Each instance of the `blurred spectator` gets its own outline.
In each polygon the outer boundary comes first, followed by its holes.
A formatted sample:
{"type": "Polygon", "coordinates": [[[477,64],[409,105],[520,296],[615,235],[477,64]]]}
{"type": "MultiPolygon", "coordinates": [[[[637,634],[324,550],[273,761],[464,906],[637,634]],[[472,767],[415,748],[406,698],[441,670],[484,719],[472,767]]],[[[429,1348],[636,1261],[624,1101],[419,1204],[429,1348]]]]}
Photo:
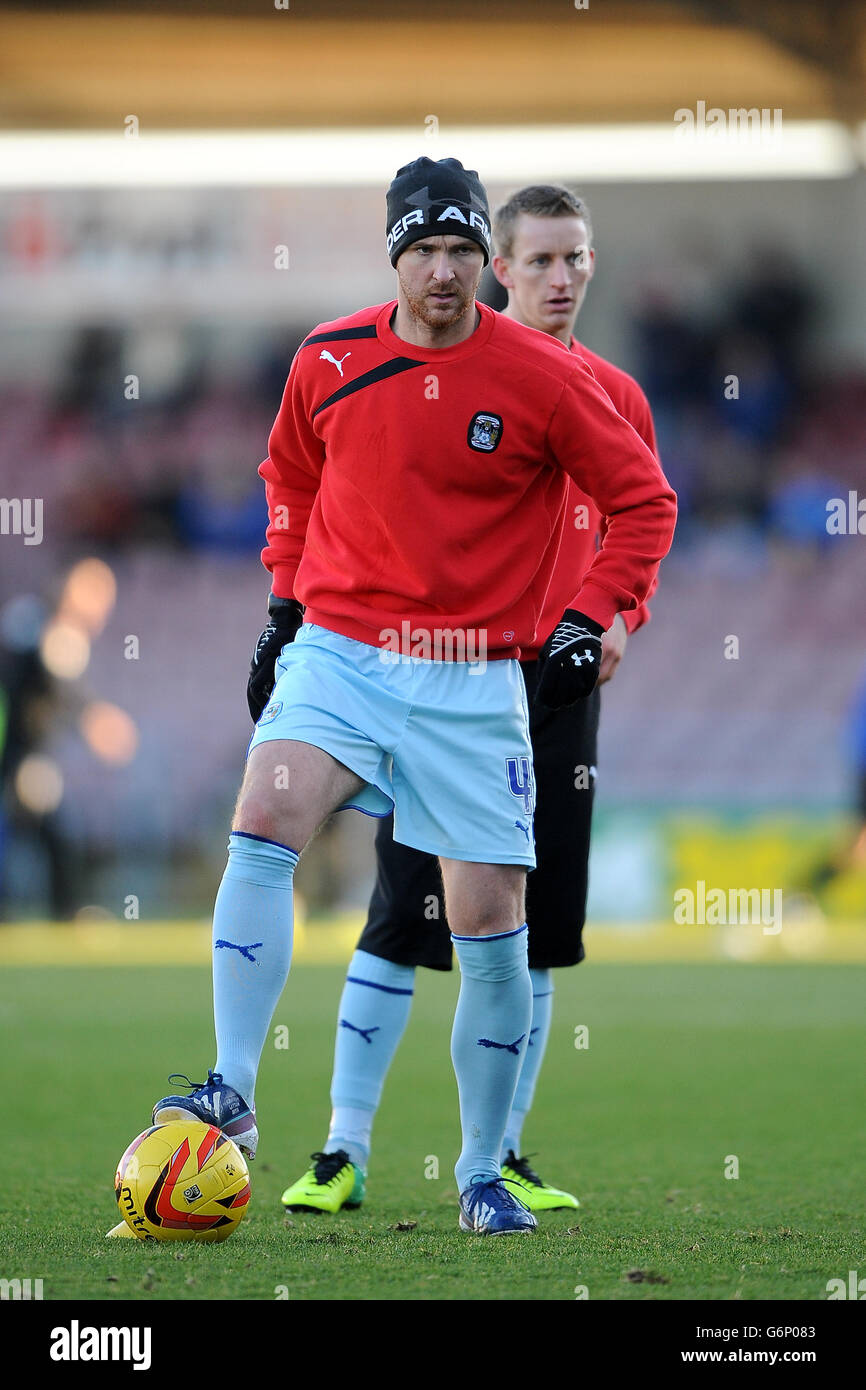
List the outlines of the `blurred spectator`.
{"type": "Polygon", "coordinates": [[[771,489],[768,517],[771,535],[779,541],[795,549],[822,551],[835,541],[827,529],[827,499],[842,490],[827,473],[819,470],[807,456],[792,454],[784,457],[782,462],[777,466],[771,489]]]}
{"type": "Polygon", "coordinates": [[[74,857],[56,814],[62,797],[62,773],[43,749],[49,734],[62,715],[62,695],[41,660],[39,646],[48,616],[46,605],[34,594],[23,594],[7,602],[0,610],[0,695],[3,717],[0,738],[0,916],[5,918],[13,860],[27,844],[32,848],[46,880],[45,908],[52,917],[62,921],[74,915],[74,857]]]}
{"type": "Polygon", "coordinates": [[[775,443],[788,423],[794,400],[794,383],[783,371],[770,347],[757,336],[750,333],[725,335],[720,341],[717,351],[717,380],[723,381],[729,372],[736,375],[738,385],[736,400],[726,400],[720,392],[716,397],[717,413],[731,432],[758,446],[769,447],[775,443]]]}
{"type": "Polygon", "coordinates": [[[774,245],[758,245],[752,251],[745,280],[734,294],[731,313],[731,325],[744,331],[763,344],[784,378],[793,385],[800,385],[804,335],[814,312],[815,296],[808,278],[781,246],[774,245]]]}
{"type": "Polygon", "coordinates": [[[809,883],[810,891],[818,895],[842,874],[866,868],[866,666],[864,666],[850,706],[848,722],[845,732],[846,758],[851,773],[854,826],[843,843],[813,870],[809,883]]]}

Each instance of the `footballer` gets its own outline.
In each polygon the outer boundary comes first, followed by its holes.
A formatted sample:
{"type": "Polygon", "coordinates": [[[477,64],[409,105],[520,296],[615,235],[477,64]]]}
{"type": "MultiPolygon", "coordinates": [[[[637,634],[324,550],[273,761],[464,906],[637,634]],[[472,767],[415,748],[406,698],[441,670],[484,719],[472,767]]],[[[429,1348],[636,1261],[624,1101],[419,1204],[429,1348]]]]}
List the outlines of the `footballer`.
{"type": "MultiPolygon", "coordinates": [[[[535,640],[521,650],[521,667],[528,690],[536,788],[534,827],[537,866],[527,882],[528,957],[532,987],[532,1023],[503,1140],[502,1173],[511,1190],[535,1212],[579,1205],[575,1196],[542,1180],[521,1153],[522,1132],[543,1062],[552,1020],[555,967],[573,966],[585,958],[582,936],[586,906],[591,821],[596,775],[600,685],[609,680],[622,657],[627,636],[649,620],[647,603],[617,615],[603,639],[599,684],[587,698],[553,711],[535,702],[539,648],[556,625],[578,576],[591,565],[604,522],[591,500],[569,480],[562,539],[535,640]]],[[[379,823],[376,840],[377,876],[364,929],[349,967],[338,1013],[329,1134],[310,1169],[282,1195],[289,1209],[333,1211],[359,1205],[364,1197],[373,1123],[387,1073],[411,1014],[415,967],[451,970],[452,954],[436,857],[395,841],[391,817],[379,823]]],[[[656,454],[657,448],[650,406],[635,379],[580,343],[572,332],[594,270],[591,218],[586,204],[563,186],[533,185],[517,191],[497,212],[493,223],[495,275],[508,291],[507,316],[547,334],[587,362],[615,406],[656,454]]]]}
{"type": "Polygon", "coordinates": [[[436,857],[441,870],[447,918],[462,977],[451,1042],[464,1142],[455,1168],[461,1229],[487,1235],[528,1232],[538,1225],[527,1204],[507,1187],[500,1168],[504,1136],[532,1027],[532,984],[527,957],[525,874],[535,866],[529,695],[519,663],[523,650],[535,651],[573,481],[606,519],[603,542],[587,567],[577,567],[559,593],[562,609],[539,654],[533,701],[550,712],[588,698],[600,677],[603,637],[618,615],[640,609],[672,540],[677,502],[653,452],[620,414],[581,358],[550,337],[476,303],[476,291],[492,248],[487,196],[477,174],[453,159],[422,158],[400,168],[387,193],[387,248],[397,276],[397,298],[316,328],[298,348],[262,466],[270,517],[262,560],[271,575],[269,621],[256,647],[247,696],[256,722],[229,839],[228,862],[215,900],[212,966],[217,1057],[206,1081],[156,1103],[153,1123],[191,1115],[220,1126],[252,1159],[259,1139],[253,1097],[260,1056],[290,966],[293,875],[300,854],[332,811],[350,807],[392,819],[397,843],[436,857]],[[393,651],[393,633],[410,633],[407,649],[393,651]]]}

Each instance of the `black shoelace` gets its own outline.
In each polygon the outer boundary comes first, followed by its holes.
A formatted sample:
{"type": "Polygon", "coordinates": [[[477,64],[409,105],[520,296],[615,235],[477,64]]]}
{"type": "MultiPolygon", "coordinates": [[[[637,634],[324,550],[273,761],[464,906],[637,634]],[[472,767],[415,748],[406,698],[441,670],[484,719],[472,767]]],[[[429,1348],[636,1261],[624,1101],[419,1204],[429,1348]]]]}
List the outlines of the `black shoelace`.
{"type": "Polygon", "coordinates": [[[192,1083],[190,1079],[184,1074],[176,1073],[169,1075],[168,1080],[169,1084],[178,1082],[191,1092],[202,1089],[208,1085],[212,1084],[220,1088],[223,1084],[221,1074],[215,1074],[209,1071],[207,1081],[202,1083],[192,1083]]]}
{"type": "Polygon", "coordinates": [[[499,1188],[505,1205],[514,1209],[527,1210],[526,1205],[513,1195],[505,1185],[503,1178],[497,1178],[478,1183],[473,1183],[471,1190],[473,1194],[477,1193],[479,1197],[489,1188],[495,1187],[499,1188]]]}
{"type": "Polygon", "coordinates": [[[513,1151],[509,1151],[503,1164],[517,1173],[521,1180],[531,1185],[543,1187],[543,1182],[537,1174],[531,1167],[528,1160],[532,1155],[521,1157],[514,1156],[513,1151]]]}
{"type": "Polygon", "coordinates": [[[344,1150],[338,1150],[332,1153],[317,1152],[310,1155],[314,1162],[314,1172],[315,1180],[318,1185],[329,1185],[334,1181],[345,1166],[350,1163],[349,1155],[344,1150]]]}

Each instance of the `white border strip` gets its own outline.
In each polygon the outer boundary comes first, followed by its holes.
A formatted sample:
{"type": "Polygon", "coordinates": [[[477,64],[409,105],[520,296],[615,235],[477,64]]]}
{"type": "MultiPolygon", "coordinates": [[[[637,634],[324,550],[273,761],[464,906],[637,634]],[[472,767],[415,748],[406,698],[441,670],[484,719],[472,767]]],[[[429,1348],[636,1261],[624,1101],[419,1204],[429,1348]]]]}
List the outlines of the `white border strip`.
{"type": "Polygon", "coordinates": [[[133,139],[124,134],[39,132],[0,135],[0,188],[150,187],[381,186],[389,182],[397,167],[425,153],[435,159],[450,155],[477,169],[486,183],[569,178],[589,182],[836,178],[850,176],[859,165],[857,139],[835,121],[765,123],[765,132],[698,128],[694,133],[673,118],[669,124],[492,128],[476,127],[454,128],[433,136],[419,129],[181,132],[142,133],[133,139]]]}

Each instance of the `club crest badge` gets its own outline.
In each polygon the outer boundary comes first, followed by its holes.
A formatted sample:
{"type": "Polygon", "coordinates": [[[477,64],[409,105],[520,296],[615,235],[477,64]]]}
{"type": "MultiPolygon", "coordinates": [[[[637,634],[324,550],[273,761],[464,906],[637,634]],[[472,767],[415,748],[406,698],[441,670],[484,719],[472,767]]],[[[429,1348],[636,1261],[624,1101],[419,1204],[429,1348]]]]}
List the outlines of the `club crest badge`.
{"type": "Polygon", "coordinates": [[[270,703],[262,714],[258,722],[259,726],[268,724],[278,716],[282,709],[283,705],[282,701],[270,703]]]}
{"type": "Polygon", "coordinates": [[[471,448],[480,452],[493,452],[498,446],[502,436],[503,422],[501,417],[495,414],[486,412],[476,412],[469,425],[467,436],[468,443],[471,448]]]}

